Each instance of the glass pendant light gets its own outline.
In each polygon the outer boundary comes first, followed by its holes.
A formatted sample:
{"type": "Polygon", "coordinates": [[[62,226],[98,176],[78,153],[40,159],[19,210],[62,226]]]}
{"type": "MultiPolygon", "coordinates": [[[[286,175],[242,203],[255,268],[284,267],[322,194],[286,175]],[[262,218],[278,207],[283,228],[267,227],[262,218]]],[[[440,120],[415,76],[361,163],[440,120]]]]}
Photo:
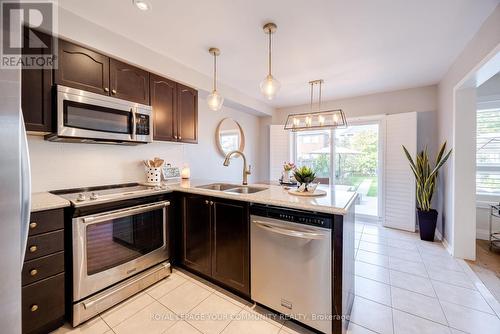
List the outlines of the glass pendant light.
{"type": "Polygon", "coordinates": [[[216,82],[217,68],[216,58],[220,55],[220,50],[217,48],[213,47],[209,49],[209,53],[214,56],[214,67],[213,84],[213,88],[212,92],[208,95],[207,100],[208,108],[214,111],[220,111],[222,107],[224,100],[224,99],[219,93],[217,90],[216,82]]]}
{"type": "Polygon", "coordinates": [[[268,74],[264,80],[260,83],[260,89],[263,95],[267,97],[267,99],[272,100],[279,90],[281,85],[278,80],[275,79],[272,75],[272,56],[271,52],[272,48],[272,34],[276,32],[277,28],[276,24],[272,23],[266,23],[263,28],[264,32],[269,35],[268,63],[268,74]]]}

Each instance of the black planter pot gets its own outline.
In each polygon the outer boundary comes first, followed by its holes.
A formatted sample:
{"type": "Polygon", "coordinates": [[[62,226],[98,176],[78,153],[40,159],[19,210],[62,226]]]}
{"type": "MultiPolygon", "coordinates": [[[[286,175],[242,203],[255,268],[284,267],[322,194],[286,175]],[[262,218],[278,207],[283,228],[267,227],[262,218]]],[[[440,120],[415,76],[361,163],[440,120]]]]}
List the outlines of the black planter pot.
{"type": "Polygon", "coordinates": [[[419,227],[420,236],[421,240],[430,241],[434,241],[435,232],[438,213],[436,210],[432,209],[429,211],[425,211],[417,210],[417,214],[419,227]]]}

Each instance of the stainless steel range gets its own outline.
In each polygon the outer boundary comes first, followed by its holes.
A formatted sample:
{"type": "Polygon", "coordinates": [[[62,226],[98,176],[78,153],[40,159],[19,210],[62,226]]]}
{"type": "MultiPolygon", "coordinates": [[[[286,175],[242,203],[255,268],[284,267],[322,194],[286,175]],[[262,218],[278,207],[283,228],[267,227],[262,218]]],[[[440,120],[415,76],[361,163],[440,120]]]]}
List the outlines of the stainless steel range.
{"type": "Polygon", "coordinates": [[[129,183],[125,184],[122,184],[71,189],[54,191],[51,192],[70,201],[73,207],[80,207],[85,206],[134,198],[148,196],[161,193],[165,193],[168,188],[164,185],[153,186],[138,184],[140,183],[129,183]]]}
{"type": "Polygon", "coordinates": [[[165,189],[161,187],[151,187],[133,183],[128,184],[57,191],[52,192],[72,202],[71,223],[71,231],[67,236],[67,240],[71,240],[72,284],[72,322],[75,326],[151,285],[169,275],[171,271],[169,260],[169,201],[165,189]]]}

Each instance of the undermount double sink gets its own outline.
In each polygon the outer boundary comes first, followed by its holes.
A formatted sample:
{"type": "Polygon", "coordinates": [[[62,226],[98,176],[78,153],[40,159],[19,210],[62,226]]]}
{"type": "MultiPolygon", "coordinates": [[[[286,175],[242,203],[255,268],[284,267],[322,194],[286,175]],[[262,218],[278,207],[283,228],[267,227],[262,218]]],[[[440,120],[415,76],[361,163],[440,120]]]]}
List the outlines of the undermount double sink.
{"type": "Polygon", "coordinates": [[[266,187],[262,187],[246,186],[238,185],[223,183],[214,183],[205,185],[195,187],[197,188],[211,190],[224,192],[229,193],[250,194],[262,191],[267,189],[266,187]]]}

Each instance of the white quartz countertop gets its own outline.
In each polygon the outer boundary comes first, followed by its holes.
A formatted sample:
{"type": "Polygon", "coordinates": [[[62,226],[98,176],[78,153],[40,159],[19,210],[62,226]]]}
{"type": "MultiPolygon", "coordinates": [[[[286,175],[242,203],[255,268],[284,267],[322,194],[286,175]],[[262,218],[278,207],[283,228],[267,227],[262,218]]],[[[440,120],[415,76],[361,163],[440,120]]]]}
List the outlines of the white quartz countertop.
{"type": "Polygon", "coordinates": [[[31,207],[31,212],[34,212],[48,210],[61,208],[65,207],[70,206],[70,202],[62,197],[52,194],[48,192],[39,192],[37,193],[33,193],[31,199],[32,200],[31,207]]]}
{"type": "MultiPolygon", "coordinates": [[[[190,179],[186,180],[169,181],[163,184],[161,189],[155,191],[156,194],[165,193],[176,191],[249,202],[252,203],[264,204],[331,214],[345,215],[349,209],[355,202],[357,194],[353,192],[335,190],[333,186],[321,185],[317,188],[326,191],[326,195],[314,197],[306,197],[289,194],[287,189],[282,186],[256,183],[248,186],[263,188],[265,190],[249,194],[244,194],[234,193],[198,188],[198,186],[214,183],[227,183],[239,186],[237,182],[229,182],[209,180],[203,180],[190,179]]],[[[59,196],[46,192],[32,194],[32,212],[47,210],[65,207],[70,205],[69,201],[59,196]]]]}
{"type": "Polygon", "coordinates": [[[168,189],[176,191],[191,193],[255,203],[271,205],[304,210],[326,213],[331,214],[345,215],[352,204],[354,204],[357,194],[354,192],[341,191],[335,190],[333,186],[325,186],[321,185],[317,188],[326,191],[326,195],[315,197],[306,197],[289,194],[287,190],[282,186],[265,184],[250,184],[249,186],[265,188],[265,190],[250,194],[229,193],[221,191],[197,188],[197,186],[215,183],[228,183],[238,185],[238,183],[232,182],[225,182],[209,180],[182,180],[181,182],[177,181],[177,183],[171,182],[166,183],[168,189]]]}

